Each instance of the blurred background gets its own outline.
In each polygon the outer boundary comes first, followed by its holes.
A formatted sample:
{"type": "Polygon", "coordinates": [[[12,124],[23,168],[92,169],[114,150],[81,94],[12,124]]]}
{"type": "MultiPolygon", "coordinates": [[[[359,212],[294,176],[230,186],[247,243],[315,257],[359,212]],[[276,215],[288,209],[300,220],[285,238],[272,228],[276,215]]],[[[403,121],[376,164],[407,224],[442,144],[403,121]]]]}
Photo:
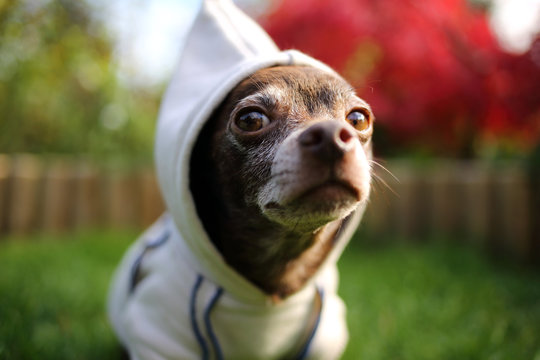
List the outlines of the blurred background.
{"type": "MultiPolygon", "coordinates": [[[[396,282],[404,286],[395,263],[425,261],[419,273],[429,272],[428,264],[453,272],[465,268],[455,281],[461,285],[465,278],[486,276],[496,284],[495,268],[478,273],[478,263],[502,260],[523,270],[540,264],[540,0],[473,0],[403,1],[381,0],[238,0],[237,4],[261,24],[281,48],[297,48],[329,64],[355,86],[359,95],[370,103],[376,115],[374,149],[377,162],[371,203],[351,248],[360,244],[362,253],[382,246],[390,255],[370,255],[395,270],[396,282]],[[442,242],[480,253],[477,259],[449,249],[413,255],[395,249],[439,246],[442,242]]],[[[152,169],[153,136],[160,100],[177,60],[185,36],[201,0],[0,0],[0,254],[12,254],[13,269],[24,266],[25,256],[1,244],[35,244],[44,237],[56,244],[55,239],[92,238],[96,230],[117,230],[126,245],[132,236],[156,219],[164,209],[152,169]]],[[[540,323],[540,280],[535,274],[519,285],[512,283],[501,292],[523,294],[508,301],[527,307],[495,320],[483,317],[490,341],[519,339],[523,353],[462,353],[457,358],[540,359],[540,329],[528,327],[536,318],[540,323]]],[[[397,356],[365,358],[444,358],[429,350],[408,356],[401,346],[407,342],[396,334],[394,348],[397,356]]],[[[397,333],[396,319],[383,310],[376,320],[380,332],[397,333]]],[[[404,288],[405,308],[411,301],[419,308],[425,307],[404,288]]],[[[0,357],[10,352],[0,333],[0,357]]],[[[488,287],[481,296],[490,297],[501,293],[488,287]]],[[[479,285],[461,288],[461,296],[479,285]]],[[[344,268],[358,261],[345,258],[344,268]]],[[[355,299],[354,290],[344,290],[351,298],[355,299]]],[[[367,272],[382,270],[375,264],[367,272]]],[[[393,274],[376,281],[392,280],[393,274]]],[[[509,304],[502,301],[496,312],[509,304]]],[[[476,342],[483,350],[490,346],[476,342]]],[[[373,276],[363,280],[368,286],[373,276]]]]}
{"type": "MultiPolygon", "coordinates": [[[[372,106],[376,115],[375,156],[382,167],[377,166],[371,207],[362,229],[369,233],[394,232],[417,241],[441,232],[529,262],[540,260],[539,204],[540,118],[540,0],[507,1],[503,0],[386,1],[343,0],[338,3],[322,0],[241,0],[238,4],[259,21],[282,48],[297,48],[327,63],[348,79],[372,106]]],[[[96,226],[141,228],[149,224],[163,210],[151,171],[153,135],[161,96],[173,70],[185,36],[201,0],[104,1],[6,0],[0,2],[0,234],[71,230],[96,226]]]]}

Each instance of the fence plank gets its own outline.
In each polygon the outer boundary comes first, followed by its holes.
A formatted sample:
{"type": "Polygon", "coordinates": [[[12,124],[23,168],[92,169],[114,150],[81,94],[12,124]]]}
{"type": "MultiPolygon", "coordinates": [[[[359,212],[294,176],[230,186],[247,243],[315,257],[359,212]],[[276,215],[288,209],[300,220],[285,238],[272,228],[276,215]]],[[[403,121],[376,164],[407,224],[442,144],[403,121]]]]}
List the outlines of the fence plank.
{"type": "Polygon", "coordinates": [[[519,258],[526,258],[532,247],[530,243],[529,202],[528,180],[522,170],[514,168],[501,171],[497,171],[494,181],[496,185],[496,189],[494,198],[495,202],[496,215],[496,220],[499,230],[495,237],[497,250],[507,253],[519,258]]]}
{"type": "Polygon", "coordinates": [[[429,212],[427,219],[431,234],[453,234],[459,222],[458,217],[458,200],[460,196],[456,191],[457,189],[455,182],[454,169],[446,163],[436,165],[427,172],[426,177],[426,191],[429,193],[427,197],[429,212]]]}
{"type": "Polygon", "coordinates": [[[8,210],[9,206],[8,200],[9,190],[9,182],[11,174],[11,158],[6,155],[0,154],[0,235],[7,233],[8,229],[8,216],[9,214],[8,210]]]}
{"type": "Polygon", "coordinates": [[[106,192],[105,211],[107,215],[107,225],[113,227],[124,229],[128,229],[137,228],[140,223],[140,194],[138,180],[133,174],[121,171],[116,171],[108,176],[105,192],[106,192]]]}
{"type": "Polygon", "coordinates": [[[36,230],[39,223],[39,219],[40,215],[38,211],[41,198],[41,185],[42,165],[37,157],[30,155],[17,155],[14,159],[11,192],[9,202],[10,206],[8,210],[10,214],[8,222],[8,226],[11,232],[15,234],[24,234],[36,230]]]}
{"type": "Polygon", "coordinates": [[[72,228],[73,219],[74,197],[74,186],[73,167],[63,160],[57,160],[50,165],[45,172],[43,193],[42,210],[42,220],[41,229],[48,233],[59,233],[64,232],[72,228]]]}
{"type": "Polygon", "coordinates": [[[150,225],[164,212],[165,208],[155,175],[153,170],[148,169],[139,173],[141,190],[141,211],[140,224],[142,227],[146,227],[150,225]]]}
{"type": "Polygon", "coordinates": [[[370,196],[370,199],[362,220],[361,227],[363,229],[372,235],[380,234],[384,234],[388,231],[392,202],[393,198],[397,195],[389,194],[385,189],[373,189],[370,196]]]}
{"type": "Polygon", "coordinates": [[[9,189],[9,182],[12,170],[12,165],[11,158],[6,155],[0,154],[0,235],[8,232],[8,225],[9,205],[8,201],[9,189]]]}
{"type": "Polygon", "coordinates": [[[84,229],[93,228],[104,225],[104,195],[102,189],[104,185],[101,174],[94,168],[84,163],[77,166],[75,170],[75,190],[74,219],[73,221],[75,229],[84,229]]]}
{"type": "Polygon", "coordinates": [[[416,172],[411,171],[411,164],[399,163],[392,167],[392,171],[399,181],[394,187],[398,197],[393,202],[393,217],[395,229],[397,234],[402,235],[407,239],[411,239],[418,240],[422,230],[423,205],[419,199],[420,187],[419,178],[416,172]]]}
{"type": "Polygon", "coordinates": [[[489,201],[491,185],[489,169],[484,166],[476,164],[468,164],[462,168],[461,177],[461,185],[463,193],[462,213],[463,227],[468,240],[481,247],[486,247],[488,239],[490,220],[490,205],[489,201]]]}
{"type": "Polygon", "coordinates": [[[372,236],[388,233],[390,228],[394,228],[391,222],[395,208],[395,202],[399,199],[395,189],[398,182],[391,172],[385,167],[379,166],[373,168],[374,174],[372,181],[371,192],[368,205],[362,220],[361,228],[372,236]]]}

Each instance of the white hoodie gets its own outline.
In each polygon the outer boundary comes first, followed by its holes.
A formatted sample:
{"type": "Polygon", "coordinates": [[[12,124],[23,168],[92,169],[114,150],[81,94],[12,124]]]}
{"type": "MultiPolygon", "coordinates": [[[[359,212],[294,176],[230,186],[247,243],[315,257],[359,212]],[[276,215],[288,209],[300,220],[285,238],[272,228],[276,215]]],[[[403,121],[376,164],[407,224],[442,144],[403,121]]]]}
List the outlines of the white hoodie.
{"type": "Polygon", "coordinates": [[[108,312],[115,331],[133,359],[286,359],[307,358],[332,359],[341,356],[347,341],[344,304],[337,295],[337,277],[336,262],[359,222],[363,207],[356,210],[341,229],[334,248],[319,271],[304,288],[279,303],[275,303],[264,293],[228,265],[209,239],[198,216],[189,185],[189,168],[191,153],[198,135],[209,116],[239,82],[260,69],[278,65],[308,65],[333,73],[327,66],[297,51],[280,51],[264,31],[228,0],[205,0],[189,34],[176,72],[165,95],[158,122],[155,151],[158,180],[168,212],[140,237],[127,253],[117,271],[109,293],[108,312]]]}

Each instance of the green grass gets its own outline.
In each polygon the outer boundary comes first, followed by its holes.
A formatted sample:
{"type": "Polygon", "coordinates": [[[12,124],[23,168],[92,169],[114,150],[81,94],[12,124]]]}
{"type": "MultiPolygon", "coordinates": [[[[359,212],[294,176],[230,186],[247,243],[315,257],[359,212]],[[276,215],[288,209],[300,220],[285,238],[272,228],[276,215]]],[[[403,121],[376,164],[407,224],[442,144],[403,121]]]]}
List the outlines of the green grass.
{"type": "Polygon", "coordinates": [[[467,359],[512,360],[523,359],[540,360],[540,274],[516,268],[509,264],[496,264],[469,248],[446,244],[432,244],[413,246],[395,246],[382,249],[368,249],[350,245],[340,262],[341,280],[340,292],[348,305],[348,320],[351,338],[345,359],[408,359],[412,360],[433,359],[467,359]]]}
{"type": "Polygon", "coordinates": [[[59,239],[39,237],[34,239],[11,239],[6,243],[0,243],[0,359],[12,360],[38,359],[120,359],[120,349],[115,340],[105,315],[105,300],[109,279],[116,264],[129,242],[135,238],[132,234],[98,234],[94,233],[59,239]]]}
{"type": "MultiPolygon", "coordinates": [[[[457,246],[432,244],[419,246],[392,246],[376,249],[358,245],[349,247],[340,261],[341,277],[340,291],[348,306],[348,319],[351,337],[344,359],[409,359],[413,360],[432,359],[523,359],[540,360],[540,273],[513,268],[509,265],[492,263],[473,250],[457,246]]],[[[134,234],[89,233],[68,238],[9,239],[0,243],[0,359],[120,359],[120,350],[104,315],[104,302],[110,276],[124,250],[134,238],[134,234]]]]}

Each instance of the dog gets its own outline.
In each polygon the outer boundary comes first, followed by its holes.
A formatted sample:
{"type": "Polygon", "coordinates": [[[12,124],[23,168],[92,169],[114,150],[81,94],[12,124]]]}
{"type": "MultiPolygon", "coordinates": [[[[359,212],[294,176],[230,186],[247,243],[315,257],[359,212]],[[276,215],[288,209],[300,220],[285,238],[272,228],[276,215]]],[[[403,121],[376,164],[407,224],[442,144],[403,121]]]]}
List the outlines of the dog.
{"type": "Polygon", "coordinates": [[[344,306],[336,293],[335,261],[354,230],[369,196],[371,179],[371,139],[374,116],[368,104],[355,95],[353,88],[339,76],[310,66],[277,66],[259,70],[239,83],[212,114],[197,138],[191,153],[189,183],[197,214],[219,258],[208,255],[196,257],[173,233],[179,226],[167,214],[140,238],[125,257],[111,289],[109,312],[116,331],[133,359],[171,359],[210,358],[210,353],[219,359],[293,359],[309,357],[331,359],[341,356],[347,341],[344,306]],[[224,276],[216,280],[204,274],[204,266],[197,264],[208,257],[224,276]]]}
{"type": "Polygon", "coordinates": [[[362,202],[366,202],[369,195],[372,123],[374,117],[368,104],[354,94],[354,90],[344,80],[310,67],[281,66],[261,70],[238,85],[211,118],[197,142],[191,164],[191,183],[197,209],[213,243],[231,266],[257,286],[277,300],[291,295],[304,286],[325,259],[332,246],[333,239],[343,220],[362,202]]]}
{"type": "Polygon", "coordinates": [[[176,71],[164,97],[157,126],[155,155],[157,178],[168,211],[129,247],[114,276],[109,292],[108,312],[114,331],[133,360],[196,359],[335,359],[340,357],[348,340],[345,306],[337,294],[337,260],[355,231],[368,201],[371,179],[371,140],[374,116],[368,104],[355,95],[353,88],[328,66],[298,51],[292,50],[281,51],[262,29],[228,0],[204,0],[185,42],[176,71]]]}

